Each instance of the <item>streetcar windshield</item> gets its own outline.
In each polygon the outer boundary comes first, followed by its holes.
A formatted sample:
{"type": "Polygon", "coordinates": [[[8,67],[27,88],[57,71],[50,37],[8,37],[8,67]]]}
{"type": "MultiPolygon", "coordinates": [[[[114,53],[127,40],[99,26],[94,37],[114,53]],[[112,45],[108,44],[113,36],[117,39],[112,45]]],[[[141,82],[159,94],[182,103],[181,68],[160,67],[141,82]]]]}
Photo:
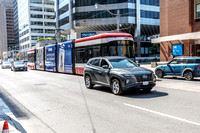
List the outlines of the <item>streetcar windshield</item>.
{"type": "Polygon", "coordinates": [[[129,58],[133,58],[134,56],[134,52],[133,41],[127,41],[123,40],[121,41],[114,41],[109,43],[109,49],[110,55],[108,56],[124,56],[129,58]]]}

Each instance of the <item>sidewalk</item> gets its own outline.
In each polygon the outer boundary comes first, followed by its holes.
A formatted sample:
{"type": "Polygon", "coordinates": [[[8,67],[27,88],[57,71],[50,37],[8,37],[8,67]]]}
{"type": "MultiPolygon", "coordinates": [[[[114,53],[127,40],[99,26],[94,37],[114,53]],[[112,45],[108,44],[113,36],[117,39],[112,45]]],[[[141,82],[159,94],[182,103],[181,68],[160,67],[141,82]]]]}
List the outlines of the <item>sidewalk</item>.
{"type": "Polygon", "coordinates": [[[156,68],[151,68],[151,64],[141,64],[140,66],[151,70],[154,71],[155,69],[156,68]]]}
{"type": "Polygon", "coordinates": [[[4,100],[0,99],[0,132],[2,132],[3,125],[5,121],[8,121],[9,127],[9,133],[20,133],[20,131],[19,131],[21,127],[22,126],[18,123],[16,118],[9,108],[3,101],[4,100]]]}

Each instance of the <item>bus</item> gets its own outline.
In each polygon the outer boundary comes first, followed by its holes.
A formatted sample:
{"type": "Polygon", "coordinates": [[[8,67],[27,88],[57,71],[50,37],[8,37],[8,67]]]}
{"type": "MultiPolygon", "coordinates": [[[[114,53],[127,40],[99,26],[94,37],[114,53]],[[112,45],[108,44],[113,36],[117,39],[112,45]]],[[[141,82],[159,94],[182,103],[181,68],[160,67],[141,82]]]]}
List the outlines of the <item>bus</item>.
{"type": "Polygon", "coordinates": [[[106,34],[101,34],[75,40],[61,43],[38,48],[34,49],[36,54],[32,54],[31,56],[31,52],[28,52],[28,58],[30,58],[35,55],[35,65],[37,70],[42,70],[74,74],[83,75],[84,73],[84,67],[87,62],[90,58],[104,56],[125,56],[129,58],[135,58],[135,50],[134,45],[133,38],[130,34],[126,33],[104,33],[106,34]]]}
{"type": "Polygon", "coordinates": [[[36,59],[36,50],[35,49],[31,49],[27,51],[28,60],[27,65],[29,69],[34,69],[32,70],[36,69],[36,63],[35,65],[36,59]]]}
{"type": "Polygon", "coordinates": [[[57,72],[57,66],[56,68],[57,64],[56,62],[57,60],[56,61],[57,55],[57,48],[55,44],[47,46],[45,48],[45,56],[44,54],[45,59],[44,63],[45,69],[46,71],[57,72]]]}
{"type": "Polygon", "coordinates": [[[69,42],[65,42],[58,44],[57,45],[57,66],[58,72],[65,73],[75,74],[74,55],[75,57],[74,52],[74,41],[67,41],[69,42]]]}
{"type": "Polygon", "coordinates": [[[36,69],[39,70],[45,70],[45,47],[38,47],[40,48],[36,48],[36,63],[35,61],[36,65],[36,69]]]}

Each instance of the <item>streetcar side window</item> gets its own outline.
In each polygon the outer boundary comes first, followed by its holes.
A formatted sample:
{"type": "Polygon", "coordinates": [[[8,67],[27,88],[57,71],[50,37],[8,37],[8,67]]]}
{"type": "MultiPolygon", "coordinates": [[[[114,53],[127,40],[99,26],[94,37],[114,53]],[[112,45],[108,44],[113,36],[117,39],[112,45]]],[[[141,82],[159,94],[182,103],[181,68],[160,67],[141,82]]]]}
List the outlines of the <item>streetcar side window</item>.
{"type": "Polygon", "coordinates": [[[93,46],[93,57],[100,57],[101,55],[101,51],[100,46],[93,46]]]}
{"type": "Polygon", "coordinates": [[[102,45],[101,49],[102,48],[101,52],[102,50],[101,55],[104,56],[108,56],[109,54],[108,50],[108,46],[109,45],[106,44],[102,45]]]}
{"type": "Polygon", "coordinates": [[[85,63],[84,60],[84,59],[86,52],[85,54],[85,49],[83,48],[77,48],[76,51],[76,63],[85,63]]]}
{"type": "Polygon", "coordinates": [[[117,42],[115,41],[111,42],[109,42],[109,50],[110,54],[108,55],[113,56],[118,56],[118,49],[117,42]]]}

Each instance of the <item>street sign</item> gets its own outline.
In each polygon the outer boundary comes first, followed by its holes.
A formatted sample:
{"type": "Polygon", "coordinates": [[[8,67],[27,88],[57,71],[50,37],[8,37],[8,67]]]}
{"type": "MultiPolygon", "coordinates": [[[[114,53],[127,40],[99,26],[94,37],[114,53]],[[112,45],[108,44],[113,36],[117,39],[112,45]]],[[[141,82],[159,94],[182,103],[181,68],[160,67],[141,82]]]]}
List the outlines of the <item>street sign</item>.
{"type": "Polygon", "coordinates": [[[172,55],[175,56],[182,56],[183,54],[183,44],[173,44],[172,47],[172,55]]]}
{"type": "Polygon", "coordinates": [[[81,34],[81,38],[83,38],[96,35],[96,32],[82,32],[81,34]]]}

